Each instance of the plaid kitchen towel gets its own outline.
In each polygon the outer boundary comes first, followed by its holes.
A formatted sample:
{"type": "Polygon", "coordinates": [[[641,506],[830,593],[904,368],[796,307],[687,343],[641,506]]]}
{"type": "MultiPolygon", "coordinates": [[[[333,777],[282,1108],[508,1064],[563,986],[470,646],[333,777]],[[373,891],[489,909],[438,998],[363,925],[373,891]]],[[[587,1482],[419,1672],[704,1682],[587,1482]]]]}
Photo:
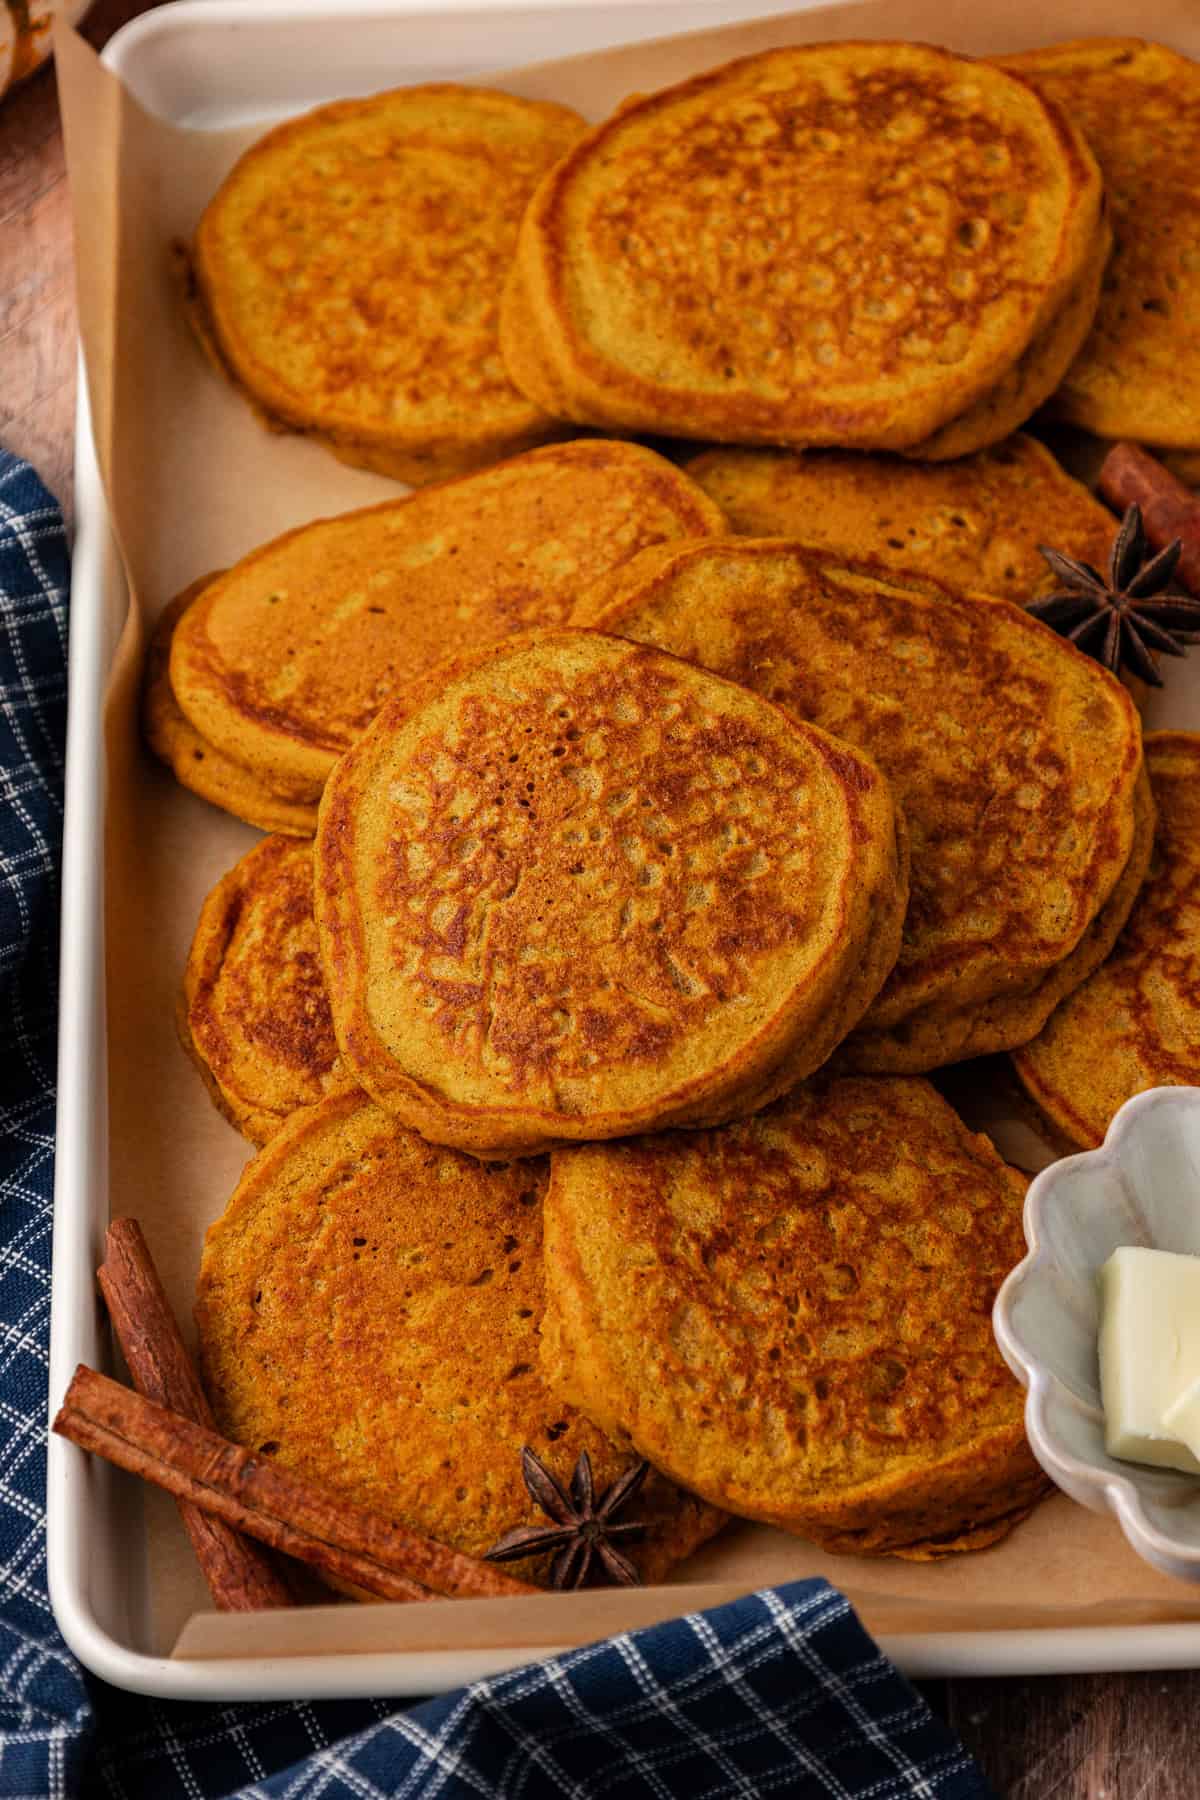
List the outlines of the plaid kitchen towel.
{"type": "Polygon", "coordinates": [[[845,1598],[823,1581],[801,1581],[519,1670],[405,1711],[382,1699],[313,1704],[165,1705],[110,1690],[79,1668],[56,1631],[46,1592],[44,1482],[53,1153],[58,862],[61,837],[68,559],[60,511],[30,469],[0,453],[0,1271],[0,1797],[103,1794],[122,1800],[209,1800],[228,1795],[364,1800],[376,1797],[585,1796],[714,1799],[723,1796],[833,1796],[840,1800],[963,1800],[989,1792],[967,1753],[866,1635],[845,1598]]]}

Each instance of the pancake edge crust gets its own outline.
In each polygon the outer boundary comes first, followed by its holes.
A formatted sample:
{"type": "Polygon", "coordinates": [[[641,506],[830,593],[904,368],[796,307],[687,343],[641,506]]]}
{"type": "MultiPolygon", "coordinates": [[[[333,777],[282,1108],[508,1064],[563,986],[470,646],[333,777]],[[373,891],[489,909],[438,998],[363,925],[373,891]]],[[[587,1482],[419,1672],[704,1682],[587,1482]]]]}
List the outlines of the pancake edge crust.
{"type": "Polygon", "coordinates": [[[638,653],[682,668],[742,698],[752,698],[789,731],[799,730],[835,775],[849,810],[857,853],[842,880],[837,939],[824,950],[807,987],[784,995],[754,1037],[720,1065],[634,1107],[579,1114],[514,1104],[492,1107],[462,1102],[414,1078],[397,1065],[374,1031],[366,1000],[367,938],[354,878],[352,832],[355,791],[361,772],[390,733],[453,686],[509,656],[598,636],[629,651],[629,640],[569,629],[526,634],[440,666],[388,704],[358,744],[340,761],[322,796],[315,847],[315,910],[335,1029],[344,1062],[373,1098],[426,1138],[487,1160],[536,1155],[556,1146],[675,1126],[707,1127],[758,1110],[821,1064],[866,1010],[898,954],[907,902],[907,840],[885,780],[870,758],[743,689],[666,653],[633,645],[638,653]]]}
{"type": "MultiPolygon", "coordinates": [[[[199,1073],[216,1108],[230,1124],[259,1148],[275,1135],[294,1112],[313,1102],[300,1101],[282,1110],[268,1106],[250,1090],[220,1076],[215,1059],[229,1044],[221,1010],[213,1002],[230,944],[249,893],[252,905],[260,864],[267,864],[266,881],[271,880],[270,865],[304,842],[279,833],[260,840],[209,891],[201,908],[176,1003],[176,1022],[180,1043],[199,1073]]],[[[335,1062],[317,1081],[324,1092],[355,1085],[335,1062]]]]}
{"type": "MultiPolygon", "coordinates": [[[[563,219],[573,179],[637,117],[669,108],[755,64],[805,49],[919,52],[977,69],[987,66],[937,46],[883,41],[846,40],[826,46],[788,46],[739,58],[649,95],[634,96],[581,140],[546,174],[527,207],[501,305],[500,346],[513,381],[537,404],[560,417],[615,430],[655,431],[704,440],[801,448],[821,446],[909,451],[918,456],[960,454],[957,449],[927,451],[923,446],[969,414],[972,435],[979,427],[974,413],[1042,334],[1047,333],[1081,281],[1100,221],[1103,182],[1088,144],[1059,108],[1016,70],[1003,68],[1042,104],[1044,121],[1073,180],[1073,198],[1064,208],[1055,256],[1021,337],[955,390],[949,381],[943,398],[911,399],[899,423],[895,396],[822,404],[813,397],[814,381],[778,400],[747,393],[728,395],[665,387],[601,352],[584,333],[565,297],[571,254],[563,219]],[[807,422],[796,423],[806,404],[807,422]]],[[[1055,344],[1059,356],[1065,332],[1055,344]]]]}
{"type": "MultiPolygon", "coordinates": [[[[201,1368],[219,1425],[235,1441],[273,1456],[335,1492],[477,1556],[507,1527],[545,1522],[525,1490],[518,1462],[522,1435],[565,1481],[579,1447],[590,1447],[600,1486],[631,1466],[634,1454],[575,1412],[572,1418],[536,1371],[542,1291],[540,1198],[518,1203],[513,1193],[544,1187],[546,1172],[534,1165],[492,1170],[400,1131],[361,1091],[345,1089],[293,1114],[268,1145],[249,1160],[223,1212],[206,1231],[194,1306],[201,1368]],[[392,1284],[399,1309],[406,1267],[417,1271],[438,1261],[410,1325],[381,1311],[342,1335],[328,1328],[339,1307],[322,1297],[329,1288],[346,1299],[392,1284]],[[404,1438],[375,1433],[397,1455],[397,1476],[385,1480],[355,1442],[377,1408],[404,1438]],[[443,1403],[476,1405],[463,1429],[421,1398],[421,1379],[462,1357],[439,1395],[443,1403]],[[391,1195],[371,1189],[371,1170],[391,1155],[407,1164],[391,1195]],[[463,1283],[464,1244],[495,1265],[492,1281],[463,1283]],[[405,1232],[373,1209],[389,1200],[428,1254],[406,1261],[405,1232]],[[386,1232],[400,1268],[371,1277],[372,1241],[386,1232]],[[292,1401],[296,1381],[307,1384],[309,1402],[327,1409],[325,1434],[292,1401]],[[448,1184],[461,1228],[448,1243],[439,1201],[448,1184]],[[473,1503],[480,1492],[502,1496],[501,1516],[486,1524],[473,1503]],[[463,1307],[474,1312],[475,1356],[463,1353],[463,1307]],[[447,1342],[445,1286],[457,1301],[454,1338],[447,1342]],[[411,1338],[416,1366],[400,1352],[387,1381],[396,1340],[411,1338]],[[420,1327],[422,1299],[432,1307],[433,1340],[420,1327]],[[499,1410],[516,1437],[488,1428],[499,1410]],[[260,1330],[270,1336],[266,1355],[255,1341],[260,1330]],[[354,1207],[365,1182],[367,1205],[354,1207]],[[522,1360],[506,1372],[510,1354],[522,1360]]],[[[657,1583],[726,1524],[726,1514],[651,1471],[637,1513],[651,1529],[630,1552],[645,1583],[657,1583]]],[[[551,1557],[516,1563],[514,1573],[545,1587],[551,1557]]],[[[378,1603],[378,1597],[332,1577],[327,1585],[359,1601],[378,1603]]]]}
{"type": "MultiPolygon", "coordinates": [[[[554,1387],[613,1437],[629,1441],[658,1469],[736,1515],[780,1528],[835,1553],[929,1561],[996,1543],[1051,1489],[1027,1444],[1019,1396],[1013,1420],[993,1426],[980,1438],[915,1470],[870,1479],[839,1491],[810,1491],[789,1507],[771,1506],[737,1479],[708,1483],[678,1451],[665,1419],[668,1402],[652,1383],[636,1393],[611,1349],[616,1325],[585,1268],[585,1248],[601,1246],[603,1226],[586,1207],[562,1199],[568,1182],[599,1183],[607,1197],[615,1193],[621,1154],[656,1147],[651,1137],[623,1145],[582,1145],[553,1153],[551,1180],[544,1204],[547,1307],[542,1336],[542,1365],[554,1387]]],[[[897,1078],[895,1086],[921,1087],[974,1154],[1005,1173],[1013,1186],[1015,1209],[1027,1181],[1004,1164],[987,1137],[970,1132],[929,1084],[916,1078],[897,1078]]],[[[844,1084],[892,1085],[888,1078],[850,1076],[844,1084]]],[[[725,1128],[731,1133],[754,1127],[752,1120],[725,1128]]],[[[787,1111],[786,1096],[774,1111],[787,1111]]],[[[813,1087],[828,1086],[824,1076],[813,1087]]]]}
{"type": "Polygon", "coordinates": [[[317,805],[284,799],[268,790],[251,772],[203,737],[179,707],[170,684],[169,667],[172,639],[180,618],[222,571],[216,571],[192,584],[164,608],[154,627],[146,654],[141,707],[143,736],[150,750],[173,774],[179,783],[202,799],[262,831],[297,837],[311,837],[316,829],[317,805]]]}
{"type": "MultiPolygon", "coordinates": [[[[1151,1085],[1190,1084],[1200,1081],[1200,1046],[1192,1045],[1191,1070],[1186,1046],[1173,1052],[1160,1049],[1161,1063],[1174,1062],[1177,1068],[1172,1072],[1161,1066],[1148,1072],[1156,1078],[1117,1095],[1110,1093],[1098,1107],[1096,1094],[1086,1088],[1086,1099],[1070,1086],[1071,1067],[1079,1065],[1079,1030],[1071,1014],[1070,995],[1064,1005],[1047,1019],[1037,1037],[1012,1052],[1011,1061],[1027,1102],[1031,1102],[1042,1129],[1065,1154],[1102,1145],[1115,1106],[1151,1085]],[[1068,1031],[1066,1052],[1061,1051],[1059,1033],[1068,1031]]],[[[1192,778],[1200,790],[1200,733],[1165,731],[1146,734],[1145,748],[1152,789],[1156,754],[1186,756],[1193,764],[1192,778]]],[[[1097,970],[1102,985],[1106,979],[1104,965],[1097,970]]],[[[1123,946],[1114,946],[1114,963],[1123,946]]],[[[1153,965],[1143,954],[1137,960],[1153,965]]]]}
{"type": "Polygon", "coordinates": [[[1153,851],[1157,815],[1144,765],[1134,793],[1134,834],[1129,859],[1105,903],[1085,931],[1074,950],[1028,991],[998,996],[976,1008],[965,1008],[939,1016],[936,1008],[916,1012],[892,1030],[861,1029],[849,1038],[838,1054],[839,1068],[866,1074],[916,1075],[978,1056],[1018,1050],[1041,1031],[1057,1007],[1107,959],[1131,912],[1148,871],[1153,851]]]}

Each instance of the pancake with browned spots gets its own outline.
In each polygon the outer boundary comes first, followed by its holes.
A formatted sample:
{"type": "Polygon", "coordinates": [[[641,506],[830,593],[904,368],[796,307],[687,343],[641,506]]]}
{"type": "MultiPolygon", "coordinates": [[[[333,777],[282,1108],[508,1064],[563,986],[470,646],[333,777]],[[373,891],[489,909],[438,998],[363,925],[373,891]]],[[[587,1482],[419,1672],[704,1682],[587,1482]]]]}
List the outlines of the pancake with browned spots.
{"type": "Polygon", "coordinates": [[[1036,440],[1020,433],[974,456],[939,464],[919,464],[889,456],[833,451],[804,453],[765,449],[709,449],[685,463],[686,471],[722,509],[735,533],[753,537],[786,536],[830,547],[856,559],[875,558],[893,567],[1023,602],[1054,587],[1056,579],[1037,548],[1042,542],[1098,567],[1105,566],[1116,529],[1115,517],[1036,440]]]}
{"type": "Polygon", "coordinates": [[[677,1133],[555,1152],[545,1210],[546,1311],[541,1356],[547,1382],[614,1434],[626,1436],[658,1468],[729,1511],[774,1524],[839,1552],[928,1556],[980,1546],[1002,1536],[1048,1487],[1024,1440],[1023,1395],[991,1340],[990,1312],[998,1285],[1021,1255],[1024,1179],[1002,1162],[987,1139],[970,1133],[928,1083],[915,1079],[816,1078],[754,1118],[701,1134],[677,1133]]]}
{"type": "Polygon", "coordinates": [[[563,429],[516,390],[506,375],[497,340],[498,299],[524,209],[537,181],[585,130],[581,117],[565,107],[452,84],[432,84],[328,104],[275,127],[239,159],[199,221],[191,258],[189,312],[215,358],[274,426],[313,435],[346,461],[416,484],[464,472],[559,434],[563,429]]]}
{"type": "Polygon", "coordinates": [[[197,1065],[217,1106],[238,1129],[257,1144],[265,1143],[295,1110],[316,1102],[347,1078],[339,1057],[321,968],[313,905],[312,845],[308,842],[277,835],[256,844],[215,887],[204,901],[185,971],[178,1016],[181,1041],[197,1065]]]}
{"type": "Polygon", "coordinates": [[[336,759],[357,740],[388,697],[445,655],[474,650],[515,631],[563,622],[581,588],[655,542],[721,533],[725,523],[714,502],[665,459],[640,446],[598,439],[551,446],[413,496],[302,526],[259,548],[207,586],[176,628],[171,647],[170,683],[179,707],[204,739],[289,803],[314,804],[336,759]]]}
{"type": "MultiPolygon", "coordinates": [[[[537,1367],[544,1301],[541,1203],[547,1179],[544,1162],[495,1167],[428,1144],[359,1094],[343,1093],[298,1114],[248,1166],[224,1213],[207,1233],[195,1315],[205,1381],[219,1425],[228,1436],[354,1502],[476,1556],[512,1527],[547,1523],[522,1484],[521,1450],[529,1444],[564,1482],[582,1449],[588,1451],[600,1491],[637,1460],[550,1391],[537,1367]]],[[[651,1525],[647,1538],[627,1550],[645,1581],[656,1581],[720,1527],[721,1513],[653,1473],[638,1499],[637,1516],[651,1525]]],[[[548,1557],[516,1571],[544,1583],[548,1557]]]]}
{"type": "Polygon", "coordinates": [[[917,1069],[933,1069],[1029,1042],[1043,1027],[1056,1008],[1105,962],[1127,920],[1149,870],[1157,818],[1144,766],[1134,787],[1132,843],[1128,859],[1105,902],[1067,955],[1029,984],[1001,994],[980,1004],[949,1011],[934,1005],[919,1009],[891,1027],[877,1028],[866,1020],[845,1050],[845,1066],[866,1072],[903,1074],[917,1069]]]}
{"type": "Polygon", "coordinates": [[[295,836],[311,836],[316,826],[316,804],[286,800],[271,792],[248,770],[204,739],[177,705],[169,680],[170,647],[175,626],[185,610],[214,577],[209,576],[191,585],[160,613],[147,653],[142,696],[142,722],[144,735],[151,750],[170,768],[179,782],[198,796],[265,831],[279,832],[295,836]]]}
{"type": "Polygon", "coordinates": [[[1072,365],[1093,326],[1113,245],[1112,228],[1103,220],[1083,268],[1064,304],[994,387],[941,429],[901,454],[933,462],[956,458],[1000,442],[1026,422],[1054,393],[1072,365]]]}
{"type": "Polygon", "coordinates": [[[741,59],[625,105],[573,147],[541,182],[524,216],[501,310],[500,344],[513,381],[539,406],[577,422],[725,442],[910,450],[962,419],[961,442],[933,444],[932,454],[954,454],[1007,434],[1034,408],[1078,339],[1080,294],[1095,300],[1096,257],[1103,253],[1100,172],[1082,136],[1065,115],[1017,77],[926,44],[847,42],[790,46],[741,59]]]}
{"type": "Polygon", "coordinates": [[[1013,1055],[1016,1071],[1041,1112],[1076,1146],[1098,1146],[1118,1108],[1135,1094],[1155,1085],[1200,1085],[1200,734],[1163,732],[1146,735],[1146,763],[1158,814],[1158,832],[1149,875],[1110,958],[1055,1011],[1040,1034],[1013,1055]]]}
{"type": "Polygon", "coordinates": [[[1188,451],[1200,450],[1200,400],[1195,373],[1200,364],[1200,210],[1196,205],[1196,171],[1200,148],[1200,65],[1177,51],[1142,39],[1099,37],[1065,43],[1000,59],[1002,66],[1020,74],[1071,116],[1085,133],[1103,173],[1116,241],[1092,330],[1054,397],[1055,411],[1094,434],[1188,451]]]}
{"type": "Polygon", "coordinates": [[[1062,975],[1081,981],[1111,945],[1131,905],[1149,848],[1148,833],[1137,831],[1137,795],[1142,776],[1140,729],[1129,695],[1106,672],[1007,600],[940,587],[927,578],[910,588],[872,564],[856,565],[828,549],[780,539],[729,539],[651,550],[589,592],[577,610],[577,621],[655,645],[744,684],[870,753],[888,775],[910,829],[912,894],[899,961],[861,1026],[839,1055],[844,1065],[905,1074],[1022,1042],[1034,1035],[1064,993],[1062,975]]]}
{"type": "Polygon", "coordinates": [[[431,1139],[487,1156],[529,1154],[562,1141],[616,1136],[660,1126],[713,1123],[754,1110],[819,1065],[860,1018],[894,961],[907,894],[906,861],[888,786],[869,758],[736,686],[671,657],[596,632],[531,633],[436,671],[388,707],[336,769],[322,801],[316,844],[316,909],[335,1025],[346,1065],[381,1103],[431,1139]]]}

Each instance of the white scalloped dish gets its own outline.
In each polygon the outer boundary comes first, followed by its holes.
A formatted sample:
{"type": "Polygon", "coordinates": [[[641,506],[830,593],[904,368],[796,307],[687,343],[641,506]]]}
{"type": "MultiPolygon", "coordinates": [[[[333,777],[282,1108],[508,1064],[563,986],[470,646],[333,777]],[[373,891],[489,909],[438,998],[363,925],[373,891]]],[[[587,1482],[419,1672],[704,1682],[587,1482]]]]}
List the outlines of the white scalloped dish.
{"type": "Polygon", "coordinates": [[[1030,1253],[1009,1275],[998,1293],[992,1318],[997,1342],[1010,1368],[1027,1389],[1026,1430],[1034,1454],[1051,1479],[1082,1506],[1115,1515],[1131,1547],[1160,1571],[1200,1583],[1200,1477],[1115,1460],[1105,1452],[1098,1369],[1099,1271],[1116,1247],[1134,1245],[1200,1255],[1200,1087],[1163,1087],[1136,1096],[1118,1111],[1101,1148],[1060,1160],[1037,1176],[1028,1191],[1023,1222],[1030,1253]]]}

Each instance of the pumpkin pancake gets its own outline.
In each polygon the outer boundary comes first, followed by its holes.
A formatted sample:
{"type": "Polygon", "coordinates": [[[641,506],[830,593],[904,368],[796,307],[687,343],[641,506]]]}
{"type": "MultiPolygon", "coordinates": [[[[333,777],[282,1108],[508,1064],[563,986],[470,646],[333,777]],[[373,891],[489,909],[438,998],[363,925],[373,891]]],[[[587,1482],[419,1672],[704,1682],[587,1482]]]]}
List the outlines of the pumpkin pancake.
{"type": "Polygon", "coordinates": [[[561,1141],[617,1136],[658,1126],[713,1123],[755,1109],[823,1062],[865,1009],[894,961],[908,888],[889,787],[868,758],[735,686],[667,655],[593,632],[531,633],[434,672],[386,709],[335,771],[322,802],[316,845],[316,911],[335,1025],[346,1065],[378,1100],[427,1137],[487,1156],[530,1154],[561,1141]]]}
{"type": "Polygon", "coordinates": [[[1055,393],[1085,342],[1095,320],[1104,276],[1113,248],[1113,233],[1106,220],[1098,231],[1085,267],[1063,306],[1036,337],[993,389],[943,428],[902,454],[935,462],[959,457],[999,443],[1024,423],[1055,393]]]}
{"type": "MultiPolygon", "coordinates": [[[[299,1113],[248,1166],[224,1213],[207,1233],[195,1311],[205,1384],[223,1433],[365,1507],[470,1554],[480,1555],[511,1527],[546,1524],[522,1484],[520,1451],[529,1444],[564,1482],[586,1448],[601,1492],[637,1459],[550,1392],[537,1366],[543,1299],[541,1200],[547,1180],[544,1163],[494,1167],[426,1143],[358,1093],[341,1093],[299,1113]]],[[[653,1473],[638,1498],[637,1513],[652,1529],[629,1553],[645,1581],[657,1581],[723,1523],[721,1513],[653,1473]]],[[[548,1558],[515,1572],[545,1582],[548,1558]]]]}
{"type": "Polygon", "coordinates": [[[954,1010],[933,1006],[918,1010],[890,1028],[876,1029],[868,1020],[845,1048],[844,1067],[864,1072],[889,1074],[931,1069],[1023,1045],[1039,1033],[1061,1002],[1105,962],[1129,917],[1150,867],[1157,817],[1144,765],[1135,784],[1133,803],[1133,839],[1128,860],[1105,902],[1068,955],[1026,986],[996,996],[979,1005],[966,1005],[954,1010]]]}
{"type": "Polygon", "coordinates": [[[991,1339],[990,1312],[999,1283],[1025,1251],[1021,1221],[1025,1181],[922,1080],[854,1078],[806,1082],[764,1113],[718,1130],[557,1151],[545,1207],[546,1315],[541,1339],[543,1371],[551,1386],[669,1475],[729,1511],[773,1524],[839,1552],[931,1556],[994,1541],[1049,1488],[1024,1440],[1022,1393],[991,1339]]]}
{"type": "Polygon", "coordinates": [[[1152,1086],[1200,1085],[1200,734],[1164,732],[1146,735],[1146,763],[1158,812],[1158,833],[1148,878],[1110,958],[1054,1012],[1043,1030],[1012,1057],[1019,1077],[1044,1116],[1076,1146],[1091,1148],[1101,1143],[1114,1114],[1127,1099],[1152,1086]]]}
{"type": "Polygon", "coordinates": [[[854,558],[870,558],[953,585],[999,594],[1020,604],[1054,587],[1056,579],[1037,548],[1043,542],[1100,568],[1106,563],[1116,528],[1114,516],[1034,438],[1017,434],[993,448],[950,463],[917,464],[889,456],[833,451],[803,453],[764,449],[712,449],[688,461],[686,471],[721,508],[736,533],[753,537],[787,536],[834,548],[854,558]]]}
{"type": "Polygon", "coordinates": [[[180,709],[170,685],[169,664],[173,631],[183,613],[214,578],[209,576],[192,584],[162,611],[155,626],[147,654],[142,701],[143,734],[150,748],[172,771],[180,783],[200,797],[264,831],[311,837],[316,825],[316,804],[286,800],[268,790],[252,773],[204,739],[180,709]]]}
{"type": "Polygon", "coordinates": [[[938,586],[926,578],[908,588],[873,564],[853,564],[834,551],[783,539],[728,539],[651,550],[584,596],[575,620],[663,648],[748,687],[871,754],[889,778],[911,834],[911,898],[899,960],[859,1029],[839,1054],[841,1063],[915,1073],[968,1054],[1010,1047],[1035,1033],[1063,992],[1055,991],[1040,1018],[1030,1014],[1030,993],[1064,968],[1081,981],[1094,963],[1069,963],[1093,926],[1096,961],[1105,954],[1118,929],[1134,895],[1136,881],[1117,889],[1136,852],[1136,797],[1142,766],[1138,720],[1126,691],[1095,664],[1007,600],[938,586]],[[979,1042],[974,1023],[982,1016],[991,1035],[979,1042]]]}
{"type": "Polygon", "coordinates": [[[498,293],[515,246],[518,222],[536,183],[585,129],[581,117],[564,107],[451,84],[434,84],[326,105],[276,127],[241,157],[200,219],[191,258],[189,311],[207,347],[273,425],[316,436],[344,460],[415,484],[460,473],[561,433],[561,427],[523,397],[506,377],[497,342],[498,293]]]}
{"type": "Polygon", "coordinates": [[[180,1040],[197,1065],[219,1110],[256,1145],[266,1142],[296,1109],[314,1103],[347,1078],[339,1058],[321,966],[313,908],[312,848],[310,843],[278,835],[260,841],[215,887],[204,902],[187,963],[178,1013],[180,1040]]]}
{"type": "Polygon", "coordinates": [[[1103,173],[1116,241],[1093,329],[1055,396],[1055,411],[1097,435],[1189,450],[1200,448],[1200,395],[1191,373],[1200,363],[1200,214],[1195,203],[1196,170],[1200,151],[1200,65],[1166,47],[1134,38],[1093,38],[1001,58],[1002,66],[1022,75],[1067,112],[1085,132],[1103,173]]]}
{"type": "Polygon", "coordinates": [[[319,521],[273,539],[209,584],[174,632],[169,677],[178,705],[201,736],[289,802],[315,803],[336,760],[361,734],[388,697],[435,662],[523,629],[563,622],[580,588],[659,540],[720,533],[726,526],[714,503],[665,459],[639,446],[596,439],[548,447],[400,500],[319,521]]]}
{"type": "Polygon", "coordinates": [[[542,181],[524,217],[501,311],[501,348],[513,379],[535,403],[574,421],[730,442],[907,449],[922,443],[991,393],[1066,307],[1095,252],[1103,197],[1096,163],[1076,129],[1028,85],[994,67],[920,44],[850,42],[791,47],[748,57],[627,105],[577,143],[542,181]]]}

